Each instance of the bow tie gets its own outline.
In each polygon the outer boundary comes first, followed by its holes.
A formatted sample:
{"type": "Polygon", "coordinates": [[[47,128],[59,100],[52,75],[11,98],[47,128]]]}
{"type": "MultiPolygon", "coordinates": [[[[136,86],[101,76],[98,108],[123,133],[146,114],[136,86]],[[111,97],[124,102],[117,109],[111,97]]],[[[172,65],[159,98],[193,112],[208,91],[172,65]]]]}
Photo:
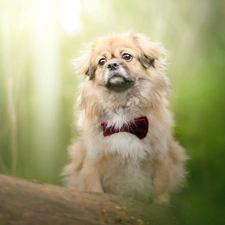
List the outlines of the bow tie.
{"type": "Polygon", "coordinates": [[[135,118],[134,120],[128,123],[124,124],[123,125],[121,128],[117,129],[113,126],[107,127],[108,122],[106,121],[101,122],[101,126],[103,127],[103,134],[105,137],[116,133],[123,132],[127,132],[131,133],[135,135],[140,139],[142,139],[146,137],[148,131],[148,127],[149,123],[147,118],[146,116],[142,116],[142,117],[135,118]]]}

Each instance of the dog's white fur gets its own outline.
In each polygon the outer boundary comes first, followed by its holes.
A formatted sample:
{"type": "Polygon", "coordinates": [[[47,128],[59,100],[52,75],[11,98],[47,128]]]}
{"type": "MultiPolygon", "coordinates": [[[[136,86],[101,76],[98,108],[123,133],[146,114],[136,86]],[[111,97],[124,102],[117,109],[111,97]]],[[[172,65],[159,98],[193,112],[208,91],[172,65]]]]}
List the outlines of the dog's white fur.
{"type": "Polygon", "coordinates": [[[174,191],[183,183],[186,173],[184,168],[184,164],[187,158],[185,151],[174,139],[172,135],[171,129],[173,125],[173,119],[171,114],[168,109],[169,105],[167,98],[170,82],[168,78],[165,74],[165,65],[163,56],[165,52],[159,43],[151,42],[143,35],[130,32],[120,34],[115,34],[98,39],[88,47],[87,51],[77,60],[77,70],[79,74],[84,74],[89,75],[82,85],[78,103],[80,110],[80,115],[78,123],[81,134],[80,138],[70,147],[69,152],[71,162],[65,169],[65,173],[68,177],[68,184],[79,189],[88,191],[113,193],[132,197],[143,200],[152,198],[159,203],[169,203],[169,192],[174,191]],[[103,54],[108,63],[113,60],[126,64],[134,81],[134,85],[123,91],[117,91],[108,89],[105,85],[105,76],[104,69],[96,65],[103,54]],[[145,115],[149,121],[149,129],[146,138],[140,139],[134,135],[126,132],[117,133],[104,138],[101,124],[102,120],[108,120],[108,126],[113,126],[119,128],[133,120],[133,119],[145,115]],[[127,52],[133,56],[132,62],[125,62],[120,56],[121,52],[127,52]],[[148,65],[148,59],[154,60],[154,66],[148,65]]]}

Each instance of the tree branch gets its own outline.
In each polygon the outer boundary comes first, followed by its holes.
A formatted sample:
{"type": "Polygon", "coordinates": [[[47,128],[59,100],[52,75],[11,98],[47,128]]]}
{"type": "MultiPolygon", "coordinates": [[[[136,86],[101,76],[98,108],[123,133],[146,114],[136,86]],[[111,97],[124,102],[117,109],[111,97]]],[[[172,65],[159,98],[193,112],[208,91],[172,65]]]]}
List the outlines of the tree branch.
{"type": "Polygon", "coordinates": [[[3,175],[0,175],[0,225],[22,225],[26,224],[31,225],[65,225],[101,225],[105,224],[138,225],[175,225],[182,224],[175,214],[173,209],[151,204],[147,204],[118,196],[101,193],[84,192],[37,182],[28,181],[3,175]]]}

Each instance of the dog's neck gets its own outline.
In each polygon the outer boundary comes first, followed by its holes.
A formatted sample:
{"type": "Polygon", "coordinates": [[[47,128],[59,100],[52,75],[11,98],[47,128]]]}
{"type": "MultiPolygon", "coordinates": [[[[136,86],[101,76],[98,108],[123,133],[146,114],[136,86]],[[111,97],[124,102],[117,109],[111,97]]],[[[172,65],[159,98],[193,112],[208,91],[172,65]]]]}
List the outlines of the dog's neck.
{"type": "Polygon", "coordinates": [[[120,129],[124,124],[128,123],[134,119],[143,115],[148,116],[152,114],[156,114],[157,109],[156,106],[160,104],[155,101],[160,101],[163,99],[158,95],[154,95],[151,89],[143,83],[139,82],[141,83],[135,85],[135,86],[124,92],[116,93],[118,92],[107,90],[104,86],[100,86],[92,87],[96,90],[93,92],[85,92],[81,99],[80,106],[84,111],[84,117],[90,120],[98,126],[100,126],[101,121],[108,121],[108,125],[120,129]],[[141,89],[140,86],[144,86],[141,89]]]}

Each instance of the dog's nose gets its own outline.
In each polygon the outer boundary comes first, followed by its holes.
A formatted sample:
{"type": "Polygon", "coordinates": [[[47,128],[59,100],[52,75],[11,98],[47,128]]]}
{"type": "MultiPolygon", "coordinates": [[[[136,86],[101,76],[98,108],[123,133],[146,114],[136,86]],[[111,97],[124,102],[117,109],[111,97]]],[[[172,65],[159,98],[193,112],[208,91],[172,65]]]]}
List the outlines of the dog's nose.
{"type": "Polygon", "coordinates": [[[109,63],[107,67],[109,70],[114,70],[118,69],[119,65],[118,63],[114,62],[110,63],[109,63]]]}

